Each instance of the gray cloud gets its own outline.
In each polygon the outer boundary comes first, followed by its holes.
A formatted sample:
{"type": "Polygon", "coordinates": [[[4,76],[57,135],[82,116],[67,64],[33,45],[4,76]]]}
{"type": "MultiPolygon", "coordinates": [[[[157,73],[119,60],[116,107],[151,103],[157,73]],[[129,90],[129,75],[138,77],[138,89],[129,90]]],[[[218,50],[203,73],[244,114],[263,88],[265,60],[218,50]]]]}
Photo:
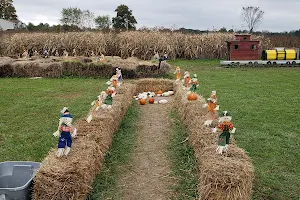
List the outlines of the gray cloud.
{"type": "Polygon", "coordinates": [[[31,22],[35,24],[42,22],[44,23],[55,24],[59,23],[60,14],[61,8],[74,7],[78,7],[82,9],[87,9],[95,13],[95,15],[104,15],[108,14],[112,17],[116,16],[115,10],[118,5],[125,4],[131,9],[138,23],[137,28],[144,26],[148,27],[161,26],[170,28],[174,25],[179,28],[181,27],[204,30],[209,29],[226,27],[228,29],[247,29],[242,24],[240,16],[242,6],[259,6],[265,13],[264,18],[258,30],[279,31],[286,31],[297,30],[300,28],[299,24],[300,20],[300,0],[287,0],[283,1],[275,0],[188,0],[106,0],[99,1],[91,0],[53,0],[49,1],[33,0],[15,0],[14,4],[16,8],[19,19],[26,23],[31,22]]]}

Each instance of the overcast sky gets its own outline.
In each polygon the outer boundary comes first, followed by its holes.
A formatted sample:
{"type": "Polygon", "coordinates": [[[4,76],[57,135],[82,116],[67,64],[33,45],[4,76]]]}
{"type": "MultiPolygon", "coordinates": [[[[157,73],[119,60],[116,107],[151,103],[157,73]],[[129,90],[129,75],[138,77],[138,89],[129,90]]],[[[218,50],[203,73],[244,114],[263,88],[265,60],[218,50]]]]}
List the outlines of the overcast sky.
{"type": "Polygon", "coordinates": [[[110,15],[112,18],[116,16],[115,10],[118,5],[125,4],[131,9],[138,23],[137,28],[144,26],[149,27],[162,26],[170,28],[174,26],[178,28],[184,27],[185,28],[204,30],[220,29],[224,26],[228,29],[247,29],[243,24],[240,16],[242,7],[251,6],[258,6],[265,12],[263,21],[257,30],[265,30],[277,32],[296,30],[300,29],[300,0],[44,0],[14,0],[14,5],[16,9],[19,19],[25,23],[31,22],[38,25],[40,22],[47,23],[51,25],[59,23],[61,8],[77,7],[83,10],[87,9],[91,11],[96,15],[110,15]]]}

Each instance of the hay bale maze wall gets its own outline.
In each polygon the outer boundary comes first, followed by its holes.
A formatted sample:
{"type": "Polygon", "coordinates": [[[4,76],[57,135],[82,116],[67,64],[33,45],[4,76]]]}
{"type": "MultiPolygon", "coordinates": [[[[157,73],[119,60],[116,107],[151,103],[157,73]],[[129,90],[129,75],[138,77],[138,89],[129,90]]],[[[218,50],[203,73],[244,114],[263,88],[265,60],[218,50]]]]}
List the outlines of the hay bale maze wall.
{"type": "Polygon", "coordinates": [[[161,66],[150,62],[146,63],[141,63],[137,60],[130,61],[126,60],[125,61],[119,58],[115,57],[115,61],[113,63],[110,58],[107,62],[102,63],[88,62],[89,63],[84,62],[84,58],[70,58],[70,60],[64,60],[60,58],[56,57],[52,57],[48,59],[33,58],[25,59],[13,59],[9,57],[2,57],[0,60],[0,77],[43,77],[56,78],[68,76],[81,77],[95,77],[110,78],[115,72],[115,67],[121,67],[122,71],[123,78],[127,79],[155,77],[161,75],[167,74],[171,69],[170,65],[165,62],[162,62],[161,66]]]}
{"type": "Polygon", "coordinates": [[[164,91],[162,92],[166,92],[172,90],[173,90],[173,82],[172,80],[164,79],[160,78],[162,79],[144,78],[146,79],[140,79],[135,83],[137,84],[136,93],[149,92],[155,92],[155,93],[160,90],[164,91]]]}
{"type": "MultiPolygon", "coordinates": [[[[178,110],[183,121],[187,127],[189,137],[189,141],[195,152],[199,172],[198,174],[199,182],[198,186],[199,198],[201,200],[213,199],[224,200],[248,200],[251,198],[252,186],[254,175],[254,169],[252,164],[245,151],[237,146],[232,136],[231,137],[231,143],[228,152],[222,155],[216,154],[217,143],[218,139],[218,134],[212,133],[211,128],[203,126],[203,125],[206,120],[207,109],[202,106],[206,101],[200,96],[198,96],[198,101],[187,101],[187,92],[184,88],[181,83],[174,82],[175,96],[174,105],[178,110]]],[[[217,124],[217,115],[214,124],[217,124]]]]}
{"type": "Polygon", "coordinates": [[[75,126],[78,128],[78,134],[73,143],[71,151],[68,157],[55,158],[56,148],[53,148],[48,155],[43,161],[43,165],[37,174],[34,180],[34,190],[32,199],[37,200],[66,200],[70,199],[77,200],[86,199],[86,197],[91,188],[91,185],[95,177],[102,167],[104,156],[111,144],[113,134],[118,128],[123,117],[127,111],[132,101],[132,97],[136,89],[136,85],[127,83],[120,86],[117,91],[119,93],[114,97],[112,109],[106,110],[100,109],[97,111],[91,110],[88,115],[93,114],[93,120],[89,123],[84,119],[78,121],[75,126]]]}

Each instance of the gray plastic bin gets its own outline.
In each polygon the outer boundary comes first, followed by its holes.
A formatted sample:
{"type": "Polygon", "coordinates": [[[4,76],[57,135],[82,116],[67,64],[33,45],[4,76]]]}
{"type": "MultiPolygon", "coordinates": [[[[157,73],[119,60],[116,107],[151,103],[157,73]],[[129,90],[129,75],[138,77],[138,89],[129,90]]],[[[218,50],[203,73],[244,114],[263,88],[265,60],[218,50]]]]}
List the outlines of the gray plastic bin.
{"type": "Polygon", "coordinates": [[[33,183],[32,181],[40,167],[41,163],[36,162],[20,161],[9,161],[0,163],[0,200],[31,200],[31,192],[33,183]]]}

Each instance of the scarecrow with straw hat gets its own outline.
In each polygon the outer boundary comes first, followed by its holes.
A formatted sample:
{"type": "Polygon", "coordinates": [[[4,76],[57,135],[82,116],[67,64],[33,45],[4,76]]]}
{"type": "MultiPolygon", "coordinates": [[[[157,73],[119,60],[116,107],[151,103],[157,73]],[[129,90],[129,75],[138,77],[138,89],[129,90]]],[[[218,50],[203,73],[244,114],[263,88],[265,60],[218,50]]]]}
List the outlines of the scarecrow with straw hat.
{"type": "Polygon", "coordinates": [[[219,118],[219,122],[221,122],[218,126],[213,129],[214,134],[215,133],[218,131],[222,131],[222,132],[219,136],[218,142],[218,146],[216,150],[216,151],[218,154],[222,154],[223,152],[227,152],[229,147],[230,139],[230,135],[231,133],[235,133],[236,127],[235,129],[233,125],[231,122],[232,117],[230,113],[227,111],[223,111],[225,112],[222,112],[219,118]]]}
{"type": "Polygon", "coordinates": [[[77,130],[75,128],[73,134],[74,135],[71,135],[72,121],[72,116],[69,111],[67,107],[64,107],[61,111],[61,116],[59,122],[58,131],[56,131],[53,135],[57,137],[59,137],[58,144],[58,146],[57,157],[61,157],[64,154],[66,157],[69,153],[72,145],[72,136],[74,137],[76,134],[77,130]],[[68,146],[67,147],[67,148],[64,147],[68,146]]]}

